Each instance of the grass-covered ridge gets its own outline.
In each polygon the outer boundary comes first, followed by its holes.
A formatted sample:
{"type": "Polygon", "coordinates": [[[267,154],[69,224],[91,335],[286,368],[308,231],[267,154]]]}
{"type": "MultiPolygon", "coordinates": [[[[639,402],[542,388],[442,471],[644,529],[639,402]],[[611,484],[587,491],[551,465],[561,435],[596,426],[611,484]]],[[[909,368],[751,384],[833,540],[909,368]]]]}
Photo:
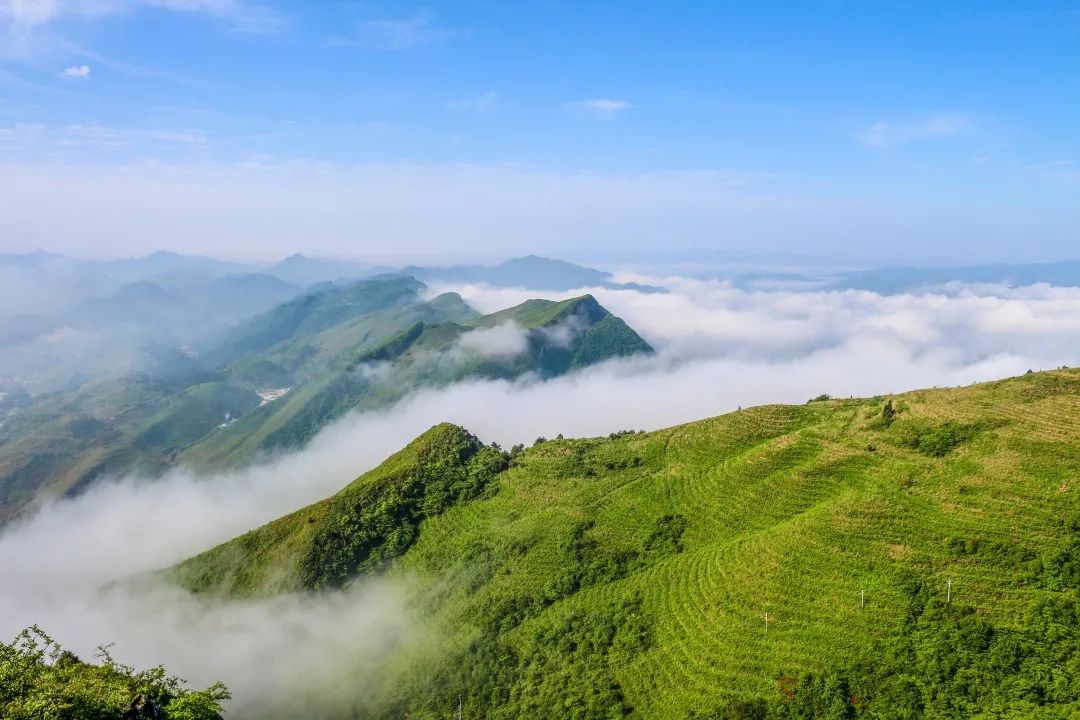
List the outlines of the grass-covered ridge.
{"type": "Polygon", "coordinates": [[[349,412],[383,408],[422,388],[441,387],[470,378],[515,379],[526,375],[549,378],[607,360],[653,350],[635,332],[588,295],[561,301],[533,300],[484,317],[454,292],[424,299],[425,285],[408,276],[380,276],[354,283],[323,286],[241,323],[217,343],[197,349],[198,353],[162,352],[159,370],[98,382],[68,393],[41,398],[0,423],[0,524],[42,501],[86,489],[100,478],[134,473],[152,477],[178,464],[202,471],[241,466],[263,456],[302,447],[327,424],[349,412]],[[482,353],[482,345],[462,347],[469,333],[504,332],[508,323],[523,336],[522,350],[515,354],[482,353]]]}
{"type": "MultiPolygon", "coordinates": [[[[417,610],[443,629],[448,637],[436,656],[401,660],[394,689],[364,708],[376,717],[445,717],[461,693],[469,717],[681,718],[696,717],[1064,718],[1080,709],[1080,532],[1076,479],[1080,474],[1080,371],[1060,370],[964,388],[925,390],[892,397],[761,407],[651,433],[618,433],[608,438],[550,440],[510,452],[510,467],[437,513],[423,516],[403,553],[387,555],[379,571],[420,579],[411,599],[417,610]]],[[[273,549],[272,524],[258,531],[268,545],[252,556],[241,550],[243,537],[181,565],[188,578],[237,575],[273,577],[262,558],[298,563],[292,531],[273,549]]],[[[326,516],[318,504],[286,518],[291,529],[326,516]]],[[[275,592],[271,582],[236,587],[237,595],[275,592]]]]}
{"type": "Polygon", "coordinates": [[[264,596],[286,591],[315,590],[337,587],[359,574],[379,570],[406,551],[416,539],[420,523],[460,503],[480,497],[507,463],[507,455],[497,448],[486,446],[462,428],[444,423],[428,431],[378,467],[365,474],[332,497],[277,520],[176,566],[170,572],[172,579],[193,591],[231,597],[264,596]]]}
{"type": "MultiPolygon", "coordinates": [[[[446,294],[421,305],[398,306],[378,314],[379,331],[369,329],[366,315],[330,335],[335,339],[346,333],[356,344],[339,343],[339,351],[322,371],[313,374],[280,400],[242,417],[237,423],[186,448],[178,459],[200,470],[242,464],[257,455],[302,447],[326,424],[352,410],[369,410],[384,407],[423,387],[442,387],[468,378],[513,379],[531,373],[547,379],[609,359],[653,352],[651,347],[638,334],[588,295],[562,301],[534,300],[486,316],[470,312],[458,296],[446,294]],[[525,336],[524,352],[510,357],[463,352],[460,343],[467,334],[513,323],[525,336]],[[362,336],[355,332],[361,327],[367,328],[362,336]]],[[[310,362],[311,353],[321,355],[324,350],[310,350],[312,343],[331,343],[325,332],[287,343],[274,352],[284,366],[310,362]],[[285,360],[296,355],[304,360],[285,360]]]]}

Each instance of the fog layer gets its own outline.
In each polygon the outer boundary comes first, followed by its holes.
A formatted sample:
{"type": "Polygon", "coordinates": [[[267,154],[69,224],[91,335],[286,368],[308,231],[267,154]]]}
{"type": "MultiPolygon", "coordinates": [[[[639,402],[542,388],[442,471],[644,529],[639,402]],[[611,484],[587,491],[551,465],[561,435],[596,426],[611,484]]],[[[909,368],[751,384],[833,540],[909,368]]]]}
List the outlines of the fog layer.
{"type": "MultiPolygon", "coordinates": [[[[156,482],[127,478],[102,485],[83,496],[57,503],[0,536],[0,635],[10,636],[33,621],[84,656],[98,643],[115,641],[117,658],[140,665],[161,663],[198,684],[223,679],[237,695],[231,709],[256,718],[290,700],[310,702],[311,692],[335,707],[348,701],[330,690],[346,688],[345,695],[371,692],[372,670],[385,661],[390,647],[419,637],[437,637],[438,628],[423,628],[405,611],[404,586],[374,580],[337,594],[228,605],[206,604],[155,583],[109,584],[165,566],[335,491],[438,421],[452,421],[505,446],[555,434],[596,435],[623,429],[655,429],[761,403],[802,402],[823,392],[838,396],[891,393],[919,387],[963,384],[1074,363],[1080,343],[1080,290],[1036,286],[1018,289],[953,287],[948,295],[883,296],[862,292],[747,292],[722,283],[675,278],[639,278],[669,288],[667,295],[584,288],[569,295],[591,292],[657,348],[657,355],[612,362],[548,382],[470,382],[416,394],[388,411],[348,417],[321,432],[305,451],[244,471],[200,479],[180,470],[156,482]]],[[[533,293],[476,286],[432,288],[432,293],[455,289],[483,312],[518,303],[533,293]]],[[[520,349],[518,332],[509,325],[469,335],[464,344],[474,351],[511,355],[520,349]]]]}

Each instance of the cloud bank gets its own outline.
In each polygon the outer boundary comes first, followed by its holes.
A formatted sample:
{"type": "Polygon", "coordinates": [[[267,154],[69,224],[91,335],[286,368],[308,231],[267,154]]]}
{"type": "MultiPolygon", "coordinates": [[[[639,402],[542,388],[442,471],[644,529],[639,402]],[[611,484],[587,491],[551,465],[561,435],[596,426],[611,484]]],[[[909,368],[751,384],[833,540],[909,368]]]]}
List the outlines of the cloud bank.
{"type": "MultiPolygon", "coordinates": [[[[300,713],[286,701],[308,702],[311,689],[340,711],[357,693],[376,692],[377,669],[394,649],[438,629],[421,628],[405,609],[406,586],[367,582],[341,594],[226,605],[204,604],[165,586],[115,583],[172,563],[308,503],[327,496],[437,422],[452,421],[505,446],[555,434],[598,435],[621,429],[655,429],[761,403],[802,402],[823,392],[838,396],[890,393],[918,387],[965,384],[1075,362],[1080,340],[1080,288],[950,288],[948,294],[881,296],[865,292],[761,292],[736,289],[725,283],[671,277],[638,279],[669,288],[668,295],[585,287],[566,294],[589,292],[636,328],[658,351],[655,356],[620,360],[547,382],[470,382],[419,393],[387,411],[350,416],[321,432],[306,450],[248,470],[204,478],[179,470],[159,480],[119,479],[74,499],[59,502],[0,535],[0,634],[10,636],[34,621],[85,657],[97,643],[116,641],[115,655],[124,662],[164,665],[196,683],[223,679],[235,692],[232,717],[264,717],[272,710],[300,713]],[[351,697],[333,694],[343,686],[351,697]]],[[[472,285],[454,288],[484,312],[516,303],[534,293],[472,285]]],[[[505,354],[516,350],[522,333],[510,325],[471,335],[474,351],[505,354]]]]}
{"type": "Polygon", "coordinates": [[[993,212],[981,213],[927,199],[883,201],[841,196],[799,186],[798,180],[739,170],[698,172],[563,172],[509,164],[321,163],[252,157],[218,162],[219,139],[190,128],[148,132],[94,126],[59,128],[21,124],[0,127],[0,215],[7,248],[14,251],[50,250],[78,255],[131,256],[161,249],[214,255],[224,247],[236,258],[276,259],[294,252],[296,237],[304,237],[306,252],[391,263],[438,259],[463,262],[463,247],[475,258],[534,252],[584,260],[657,257],[659,247],[672,258],[701,255],[703,248],[718,255],[784,253],[867,255],[868,239],[881,255],[942,258],[998,256],[1003,259],[1056,259],[1073,251],[1061,228],[1076,227],[1080,211],[1073,203],[1057,206],[996,205],[993,212]],[[1031,240],[1018,247],[1017,236],[1031,240]]]}

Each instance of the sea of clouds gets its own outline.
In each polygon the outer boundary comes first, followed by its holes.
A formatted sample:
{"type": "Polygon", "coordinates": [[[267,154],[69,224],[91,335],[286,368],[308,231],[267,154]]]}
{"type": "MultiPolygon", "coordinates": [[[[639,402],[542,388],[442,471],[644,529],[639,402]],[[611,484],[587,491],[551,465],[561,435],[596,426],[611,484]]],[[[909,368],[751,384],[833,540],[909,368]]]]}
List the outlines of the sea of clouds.
{"type": "MultiPolygon", "coordinates": [[[[473,381],[416,393],[389,410],[349,416],[322,431],[304,451],[246,470],[202,478],[180,469],[160,479],[118,478],[76,498],[53,503],[22,523],[0,530],[0,636],[10,637],[35,622],[86,658],[99,643],[116,642],[114,656],[140,666],[160,663],[197,684],[223,679],[235,693],[232,717],[266,717],[316,697],[336,707],[365,688],[364,679],[397,647],[433,633],[408,614],[404,585],[372,580],[339,593],[230,604],[204,602],[155,583],[128,584],[117,582],[173,563],[331,493],[437,422],[451,421],[505,447],[541,436],[606,434],[621,429],[655,429],[762,403],[800,403],[822,393],[840,396],[892,393],[921,387],[959,385],[1076,363],[1080,348],[1080,288],[950,286],[937,293],[886,296],[860,291],[749,291],[721,281],[636,275],[619,278],[664,286],[666,294],[584,287],[565,296],[590,292],[654,346],[656,355],[618,360],[546,382],[473,381]]],[[[491,312],[536,296],[537,292],[472,285],[430,288],[432,293],[455,290],[480,311],[491,312]]],[[[509,357],[525,348],[521,329],[501,325],[466,337],[464,349],[509,357]]]]}

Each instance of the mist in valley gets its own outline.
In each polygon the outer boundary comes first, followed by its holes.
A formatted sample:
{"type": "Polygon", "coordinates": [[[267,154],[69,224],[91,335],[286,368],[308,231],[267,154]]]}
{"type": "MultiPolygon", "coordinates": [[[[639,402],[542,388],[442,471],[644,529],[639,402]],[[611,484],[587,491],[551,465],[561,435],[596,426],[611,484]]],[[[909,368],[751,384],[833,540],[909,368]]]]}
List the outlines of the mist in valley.
{"type": "MultiPolygon", "coordinates": [[[[121,661],[141,666],[161,664],[199,686],[222,679],[234,693],[229,717],[333,716],[353,706],[358,695],[378,693],[394,654],[436,647],[440,630],[410,612],[408,580],[362,579],[343,591],[232,603],[196,598],[163,583],[152,573],[302,506],[328,496],[438,422],[451,421],[504,448],[541,437],[603,435],[623,429],[655,429],[765,403],[801,403],[822,393],[840,397],[894,393],[921,387],[967,384],[1072,363],[1080,340],[1080,288],[954,286],[944,293],[884,295],[861,291],[753,291],[720,280],[633,276],[634,281],[660,286],[664,293],[594,287],[577,288],[564,296],[590,293],[653,344],[656,354],[613,360],[547,381],[529,375],[516,380],[468,380],[444,388],[415,391],[387,410],[349,415],[322,430],[303,450],[231,472],[199,475],[178,467],[157,478],[113,477],[76,496],[56,501],[0,530],[0,633],[10,636],[34,622],[86,659],[98,644],[116,642],[112,652],[121,661]]],[[[457,351],[506,358],[524,351],[523,334],[511,324],[465,334],[457,351]]],[[[457,291],[476,309],[486,313],[538,295],[534,290],[431,283],[427,292],[457,291]]]]}

